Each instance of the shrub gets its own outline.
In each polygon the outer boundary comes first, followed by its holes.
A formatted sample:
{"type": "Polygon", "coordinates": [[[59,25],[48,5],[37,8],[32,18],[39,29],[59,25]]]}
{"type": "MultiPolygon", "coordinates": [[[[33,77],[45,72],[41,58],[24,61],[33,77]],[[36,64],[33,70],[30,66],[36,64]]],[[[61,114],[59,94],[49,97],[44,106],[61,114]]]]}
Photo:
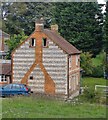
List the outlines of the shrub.
{"type": "Polygon", "coordinates": [[[106,104],[106,100],[107,102],[106,97],[100,97],[99,102],[101,104],[106,104]]]}
{"type": "Polygon", "coordinates": [[[91,76],[94,77],[103,77],[103,66],[101,65],[99,66],[94,66],[92,72],[91,76]]]}
{"type": "Polygon", "coordinates": [[[101,92],[95,91],[91,88],[85,88],[83,94],[82,93],[81,98],[84,102],[85,101],[92,103],[95,103],[106,104],[106,100],[103,96],[101,92]]]}
{"type": "Polygon", "coordinates": [[[88,52],[85,52],[81,54],[81,67],[84,71],[83,75],[85,76],[88,75],[92,74],[92,70],[93,66],[92,62],[92,58],[90,57],[93,55],[88,52]]]}

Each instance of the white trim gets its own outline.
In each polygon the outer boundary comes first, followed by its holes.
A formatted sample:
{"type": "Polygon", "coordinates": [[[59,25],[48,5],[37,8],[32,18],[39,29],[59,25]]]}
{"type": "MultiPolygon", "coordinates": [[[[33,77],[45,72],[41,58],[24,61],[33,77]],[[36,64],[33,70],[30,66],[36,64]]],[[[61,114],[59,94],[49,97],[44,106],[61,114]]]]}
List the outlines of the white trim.
{"type": "Polygon", "coordinates": [[[76,55],[76,66],[78,66],[78,61],[79,57],[80,56],[76,55]]]}
{"type": "Polygon", "coordinates": [[[108,88],[108,86],[99,85],[95,85],[95,90],[97,90],[97,87],[101,87],[108,88]]]}
{"type": "Polygon", "coordinates": [[[40,25],[38,26],[43,26],[43,24],[36,23],[36,26],[40,25]]]}

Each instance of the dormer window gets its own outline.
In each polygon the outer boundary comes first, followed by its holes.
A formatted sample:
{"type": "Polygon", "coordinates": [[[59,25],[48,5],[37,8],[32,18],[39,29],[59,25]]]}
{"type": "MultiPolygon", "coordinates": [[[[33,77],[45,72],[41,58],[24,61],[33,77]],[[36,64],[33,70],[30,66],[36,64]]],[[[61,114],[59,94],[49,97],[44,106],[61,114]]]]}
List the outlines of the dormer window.
{"type": "Polygon", "coordinates": [[[47,47],[47,39],[45,38],[44,37],[42,43],[43,41],[42,45],[43,43],[43,47],[47,47]]]}
{"type": "Polygon", "coordinates": [[[30,47],[34,47],[36,44],[36,39],[35,38],[31,38],[30,41],[30,47]]]}

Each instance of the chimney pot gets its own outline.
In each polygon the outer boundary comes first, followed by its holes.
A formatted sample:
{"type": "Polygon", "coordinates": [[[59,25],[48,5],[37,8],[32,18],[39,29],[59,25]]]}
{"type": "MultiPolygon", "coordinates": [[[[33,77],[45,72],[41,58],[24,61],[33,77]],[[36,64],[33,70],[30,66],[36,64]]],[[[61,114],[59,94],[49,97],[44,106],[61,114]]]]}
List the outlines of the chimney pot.
{"type": "Polygon", "coordinates": [[[58,25],[56,23],[55,25],[51,25],[51,30],[57,32],[58,32],[58,25]]]}

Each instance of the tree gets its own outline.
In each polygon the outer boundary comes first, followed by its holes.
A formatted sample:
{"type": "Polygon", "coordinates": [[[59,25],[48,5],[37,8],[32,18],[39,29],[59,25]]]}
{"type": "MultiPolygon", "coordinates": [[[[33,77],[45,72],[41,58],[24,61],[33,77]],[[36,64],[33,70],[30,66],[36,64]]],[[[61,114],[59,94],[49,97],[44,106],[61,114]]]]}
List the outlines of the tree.
{"type": "Polygon", "coordinates": [[[11,36],[10,40],[7,40],[6,43],[8,45],[9,49],[7,56],[7,59],[10,59],[11,58],[11,54],[14,49],[25,40],[28,36],[25,35],[24,32],[20,32],[22,33],[17,35],[15,34],[12,36],[11,36]]]}
{"type": "Polygon", "coordinates": [[[105,44],[104,42],[105,49],[105,53],[106,51],[108,55],[108,2],[106,2],[106,8],[105,12],[106,10],[105,15],[104,30],[104,36],[105,44]]]}
{"type": "Polygon", "coordinates": [[[75,45],[78,49],[83,51],[84,52],[89,52],[94,56],[95,56],[101,51],[103,42],[102,41],[102,30],[103,16],[101,12],[101,6],[100,6],[96,3],[91,2],[89,3],[55,3],[56,9],[54,13],[54,22],[59,25],[59,30],[62,36],[66,39],[71,43],[75,45]]]}
{"type": "Polygon", "coordinates": [[[84,71],[84,75],[91,75],[92,73],[93,67],[92,60],[91,56],[93,56],[88,52],[83,52],[85,53],[81,53],[81,67],[84,71]]]}
{"type": "Polygon", "coordinates": [[[6,30],[3,30],[8,32],[6,33],[14,34],[18,34],[22,31],[24,31],[24,33],[28,35],[32,32],[34,31],[35,21],[37,18],[44,17],[46,21],[47,24],[44,26],[47,27],[49,26],[49,20],[51,19],[53,6],[52,4],[54,3],[35,2],[15,2],[13,3],[3,3],[2,8],[2,12],[3,23],[6,25],[7,29],[7,31],[5,27],[3,28],[6,30]],[[3,15],[3,13],[4,13],[6,14],[3,15]]]}
{"type": "Polygon", "coordinates": [[[8,3],[3,2],[2,5],[1,9],[2,7],[2,21],[3,25],[2,29],[6,32],[10,34],[18,34],[23,31],[23,29],[20,24],[24,22],[22,22],[23,16],[23,14],[27,11],[26,9],[27,7],[25,3],[23,2],[24,3],[20,2],[8,3]]]}
{"type": "Polygon", "coordinates": [[[106,8],[105,12],[106,10],[105,15],[104,29],[104,41],[105,39],[104,45],[106,54],[105,59],[106,57],[105,62],[105,71],[108,77],[108,0],[106,3],[106,8]]]}

